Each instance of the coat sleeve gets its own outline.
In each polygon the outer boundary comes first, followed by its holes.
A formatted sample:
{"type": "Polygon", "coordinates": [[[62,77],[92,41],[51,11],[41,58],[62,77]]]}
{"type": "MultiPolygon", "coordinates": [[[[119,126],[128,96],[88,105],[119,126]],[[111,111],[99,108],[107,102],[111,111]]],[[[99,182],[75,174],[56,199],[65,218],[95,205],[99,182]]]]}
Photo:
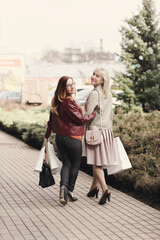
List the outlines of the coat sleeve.
{"type": "Polygon", "coordinates": [[[89,95],[86,101],[85,105],[85,109],[86,113],[84,114],[89,114],[95,110],[95,109],[98,104],[98,92],[94,90],[92,90],[89,95]]]}
{"type": "Polygon", "coordinates": [[[93,112],[88,115],[83,116],[83,115],[80,111],[78,106],[77,105],[75,101],[71,100],[72,101],[68,101],[67,109],[67,113],[71,118],[72,119],[78,124],[81,125],[83,125],[87,123],[91,122],[91,121],[96,115],[96,113],[92,111],[93,112]]]}

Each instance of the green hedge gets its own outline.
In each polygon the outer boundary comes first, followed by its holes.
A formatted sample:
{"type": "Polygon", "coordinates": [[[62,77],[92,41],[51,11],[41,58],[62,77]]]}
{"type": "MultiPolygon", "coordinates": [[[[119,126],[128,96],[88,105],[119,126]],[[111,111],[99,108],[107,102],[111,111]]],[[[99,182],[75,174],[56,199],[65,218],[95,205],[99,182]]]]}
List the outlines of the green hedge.
{"type": "Polygon", "coordinates": [[[120,189],[132,192],[136,195],[140,196],[143,200],[144,197],[148,204],[152,205],[160,203],[160,139],[160,112],[156,111],[151,113],[144,113],[141,111],[137,112],[131,112],[125,115],[121,112],[120,112],[114,116],[114,132],[115,136],[119,136],[123,143],[131,161],[133,168],[112,176],[106,176],[108,182],[112,182],[113,185],[120,189]]]}
{"type": "MultiPolygon", "coordinates": [[[[149,204],[154,205],[160,202],[160,137],[160,112],[156,111],[151,113],[144,113],[140,110],[136,112],[132,112],[125,114],[120,110],[114,116],[114,135],[120,137],[130,158],[133,168],[112,176],[108,176],[106,173],[106,179],[109,184],[124,191],[133,193],[137,196],[142,196],[143,199],[147,199],[149,204]]],[[[0,107],[0,129],[5,131],[21,139],[28,144],[39,149],[40,149],[44,139],[44,135],[49,115],[49,109],[29,109],[25,111],[20,109],[11,111],[7,111],[0,107]]],[[[83,159],[81,168],[91,174],[91,166],[86,165],[86,160],[83,159]]],[[[52,139],[54,143],[54,134],[52,134],[52,139]]]]}
{"type": "MultiPolygon", "coordinates": [[[[7,132],[8,133],[13,135],[22,140],[29,145],[39,149],[41,148],[44,138],[44,136],[49,115],[49,108],[45,109],[39,109],[31,108],[27,110],[15,109],[12,111],[7,111],[2,108],[0,108],[0,129],[7,132]]],[[[52,136],[54,136],[53,133],[52,136]]]]}

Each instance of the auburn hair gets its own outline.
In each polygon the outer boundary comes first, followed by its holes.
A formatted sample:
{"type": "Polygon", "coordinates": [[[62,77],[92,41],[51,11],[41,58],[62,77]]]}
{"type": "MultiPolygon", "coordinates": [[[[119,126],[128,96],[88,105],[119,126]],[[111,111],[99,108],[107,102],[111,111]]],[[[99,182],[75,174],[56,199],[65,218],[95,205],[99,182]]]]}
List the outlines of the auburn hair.
{"type": "Polygon", "coordinates": [[[67,76],[63,76],[59,79],[56,90],[51,102],[51,112],[55,112],[58,116],[59,115],[58,113],[58,109],[61,102],[63,102],[67,95],[66,88],[67,83],[68,79],[72,79],[73,80],[71,77],[67,76]]]}

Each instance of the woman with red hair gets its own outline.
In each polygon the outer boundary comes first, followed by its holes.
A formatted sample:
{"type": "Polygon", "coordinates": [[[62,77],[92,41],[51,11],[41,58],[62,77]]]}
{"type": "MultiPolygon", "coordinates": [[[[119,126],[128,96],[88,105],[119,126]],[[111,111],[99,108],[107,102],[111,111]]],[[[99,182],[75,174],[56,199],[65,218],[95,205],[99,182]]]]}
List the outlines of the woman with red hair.
{"type": "Polygon", "coordinates": [[[59,80],[54,96],[52,100],[51,105],[50,118],[48,122],[48,126],[45,135],[47,142],[52,130],[52,132],[56,134],[56,143],[63,165],[61,171],[60,187],[60,191],[59,200],[61,204],[66,205],[68,197],[71,202],[78,200],[73,196],[72,192],[73,192],[78,174],[79,169],[81,160],[82,152],[82,137],[84,134],[84,124],[89,123],[96,116],[95,112],[92,112],[91,114],[83,116],[81,107],[76,103],[72,96],[76,91],[75,87],[75,83],[72,78],[67,76],[62,76],[59,80]]]}

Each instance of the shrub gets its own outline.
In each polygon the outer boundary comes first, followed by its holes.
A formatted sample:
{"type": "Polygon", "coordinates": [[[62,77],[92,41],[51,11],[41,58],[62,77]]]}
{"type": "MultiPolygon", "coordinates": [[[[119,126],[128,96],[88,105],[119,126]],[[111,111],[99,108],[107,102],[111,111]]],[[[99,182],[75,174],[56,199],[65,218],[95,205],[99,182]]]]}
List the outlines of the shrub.
{"type": "Polygon", "coordinates": [[[0,129],[5,131],[21,139],[26,143],[29,145],[34,147],[40,149],[42,145],[46,128],[47,121],[49,116],[49,109],[39,109],[31,108],[25,111],[21,109],[15,109],[12,111],[7,111],[1,108],[0,109],[0,129]]]}
{"type": "Polygon", "coordinates": [[[142,111],[136,112],[132,112],[125,114],[122,112],[120,112],[114,116],[114,134],[120,137],[128,154],[132,164],[132,169],[123,172],[112,176],[107,176],[107,181],[121,189],[129,191],[134,191],[136,195],[143,195],[144,198],[150,198],[150,205],[154,202],[160,202],[160,197],[159,193],[160,185],[160,131],[159,127],[160,125],[160,112],[156,111],[149,113],[142,113],[142,111]]]}

